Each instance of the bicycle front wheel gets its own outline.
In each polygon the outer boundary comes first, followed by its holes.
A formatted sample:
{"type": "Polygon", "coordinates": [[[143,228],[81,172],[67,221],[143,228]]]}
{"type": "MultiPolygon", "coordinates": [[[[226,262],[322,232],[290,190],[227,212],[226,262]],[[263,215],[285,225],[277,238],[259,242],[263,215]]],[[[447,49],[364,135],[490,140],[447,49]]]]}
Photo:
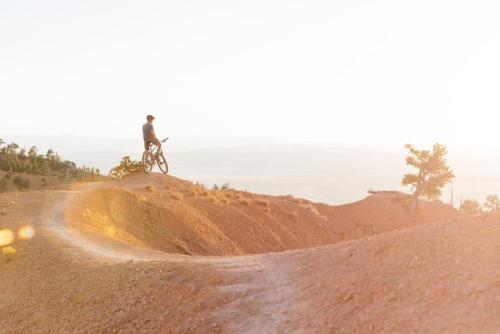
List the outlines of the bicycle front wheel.
{"type": "Polygon", "coordinates": [[[153,167],[154,163],[154,159],[151,152],[149,150],[145,150],[142,157],[142,163],[143,169],[145,173],[150,173],[153,167]]]}
{"type": "Polygon", "coordinates": [[[162,152],[158,157],[157,162],[159,168],[163,174],[168,174],[168,164],[162,152]]]}

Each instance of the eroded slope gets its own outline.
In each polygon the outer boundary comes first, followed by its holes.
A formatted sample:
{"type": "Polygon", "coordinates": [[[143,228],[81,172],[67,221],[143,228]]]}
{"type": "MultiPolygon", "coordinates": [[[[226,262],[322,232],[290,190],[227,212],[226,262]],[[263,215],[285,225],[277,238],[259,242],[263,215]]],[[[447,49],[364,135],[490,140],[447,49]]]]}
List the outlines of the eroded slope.
{"type": "Polygon", "coordinates": [[[336,207],[287,196],[273,197],[232,190],[207,190],[200,186],[168,176],[158,175],[136,175],[114,183],[104,184],[94,190],[85,192],[72,201],[66,213],[68,222],[78,229],[104,235],[110,238],[133,244],[173,253],[207,255],[236,255],[282,251],[336,243],[340,241],[364,237],[431,221],[446,221],[456,216],[456,211],[443,204],[422,202],[422,208],[416,220],[410,219],[407,212],[408,198],[399,193],[379,193],[359,202],[336,207]]]}

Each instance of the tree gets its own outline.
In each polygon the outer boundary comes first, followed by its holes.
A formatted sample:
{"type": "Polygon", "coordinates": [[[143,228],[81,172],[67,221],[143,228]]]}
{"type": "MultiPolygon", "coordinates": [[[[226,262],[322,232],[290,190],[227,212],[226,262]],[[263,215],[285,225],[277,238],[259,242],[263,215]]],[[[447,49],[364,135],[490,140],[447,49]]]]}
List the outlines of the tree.
{"type": "Polygon", "coordinates": [[[483,205],[483,206],[487,211],[492,212],[498,212],[500,209],[500,200],[498,196],[499,195],[493,194],[487,196],[486,201],[483,205]]]}
{"type": "Polygon", "coordinates": [[[477,214],[482,212],[481,205],[478,200],[474,199],[466,199],[461,203],[460,207],[460,211],[464,213],[469,215],[473,214],[477,214]]]}
{"type": "Polygon", "coordinates": [[[79,167],[73,162],[69,161],[63,161],[55,151],[49,149],[46,155],[39,154],[36,147],[31,147],[28,152],[15,143],[6,144],[3,140],[0,139],[0,145],[7,144],[0,147],[0,170],[18,173],[27,173],[36,175],[53,176],[57,176],[63,179],[68,178],[77,179],[81,181],[99,181],[105,178],[95,169],[79,167]]]}
{"type": "Polygon", "coordinates": [[[441,196],[443,187],[452,180],[455,176],[448,165],[445,157],[447,153],[446,146],[439,144],[435,144],[432,151],[424,150],[418,150],[412,145],[409,144],[404,147],[410,152],[406,160],[407,165],[411,166],[417,169],[417,174],[405,174],[402,180],[402,186],[411,186],[413,193],[412,201],[409,214],[413,217],[417,209],[419,198],[424,198],[430,200],[436,200],[441,196]]]}
{"type": "Polygon", "coordinates": [[[138,172],[143,170],[142,162],[133,160],[128,156],[126,156],[122,158],[120,165],[119,165],[115,167],[110,170],[110,176],[114,178],[120,178],[135,172],[138,172]]]}

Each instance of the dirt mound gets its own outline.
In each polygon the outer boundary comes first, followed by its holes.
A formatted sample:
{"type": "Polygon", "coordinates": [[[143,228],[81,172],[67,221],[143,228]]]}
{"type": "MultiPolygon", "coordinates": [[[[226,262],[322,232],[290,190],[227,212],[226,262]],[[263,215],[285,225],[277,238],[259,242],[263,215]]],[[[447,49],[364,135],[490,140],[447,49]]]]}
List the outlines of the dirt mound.
{"type": "Polygon", "coordinates": [[[329,246],[280,254],[265,258],[262,273],[243,273],[233,284],[255,282],[256,289],[242,293],[253,297],[238,300],[238,312],[228,311],[227,317],[233,320],[240,314],[238,324],[230,328],[231,332],[251,331],[255,323],[282,333],[293,332],[300,328],[302,332],[325,333],[498,333],[500,328],[500,279],[500,215],[487,215],[479,217],[464,217],[451,224],[429,224],[329,246]],[[258,314],[250,320],[246,314],[258,314]]]}
{"type": "Polygon", "coordinates": [[[407,214],[408,198],[402,194],[392,193],[376,194],[356,203],[336,207],[287,196],[273,197],[232,190],[208,190],[201,186],[169,176],[154,174],[132,176],[116,182],[103,184],[94,190],[85,192],[72,202],[66,213],[71,225],[82,230],[103,235],[118,240],[163,251],[184,254],[215,255],[236,255],[282,251],[336,243],[343,240],[359,238],[430,221],[449,220],[456,216],[456,211],[440,203],[422,203],[422,208],[415,222],[407,214]]]}
{"type": "MultiPolygon", "coordinates": [[[[163,237],[172,233],[171,238],[187,234],[187,225],[196,223],[190,230],[188,246],[195,250],[198,243],[209,248],[200,251],[216,253],[215,248],[198,229],[198,221],[188,221],[179,205],[189,210],[185,214],[193,218],[193,209],[224,234],[228,244],[251,248],[253,244],[244,240],[246,228],[230,217],[219,223],[211,215],[226,215],[229,208],[239,206],[229,203],[245,193],[229,191],[223,199],[219,192],[212,193],[181,180],[154,176],[147,179],[135,177],[112,184],[104,184],[87,194],[89,185],[80,185],[84,191],[75,199],[73,191],[37,191],[0,194],[0,226],[16,231],[21,225],[32,224],[37,232],[32,240],[16,240],[13,245],[19,251],[12,256],[0,258],[0,309],[3,313],[1,332],[190,332],[245,333],[279,332],[288,333],[409,333],[498,333],[500,326],[500,265],[500,215],[461,216],[437,203],[424,203],[418,219],[421,224],[433,217],[451,219],[448,223],[432,223],[406,228],[409,223],[403,215],[407,200],[399,194],[378,194],[359,202],[338,207],[313,204],[318,213],[329,218],[321,221],[325,231],[337,231],[336,237],[373,233],[373,229],[404,228],[395,231],[319,247],[263,255],[228,257],[182,257],[164,253],[164,259],[113,261],[90,248],[94,243],[82,243],[62,236],[59,224],[65,224],[62,214],[73,217],[71,224],[82,230],[141,245],[180,252],[174,242],[163,237]],[[170,231],[175,215],[179,229],[175,234],[170,231]],[[401,215],[404,223],[397,225],[392,215],[401,215]],[[73,207],[64,212],[68,197],[73,207]],[[238,233],[230,234],[232,225],[239,228],[238,233]],[[98,219],[86,221],[85,215],[98,219]],[[163,218],[150,222],[158,214],[163,218]],[[356,233],[348,231],[354,225],[356,233]],[[362,224],[373,224],[364,229],[362,224]]],[[[312,203],[289,197],[271,197],[246,194],[252,201],[267,199],[271,211],[275,207],[292,210],[312,203]]],[[[298,238],[304,245],[299,228],[309,227],[319,234],[314,220],[303,224],[283,217],[282,225],[289,230],[296,226],[298,238]]],[[[268,222],[257,220],[255,212],[262,206],[253,202],[246,206],[247,222],[254,228],[268,222]]],[[[101,247],[117,244],[100,236],[101,247]]],[[[129,251],[150,252],[125,245],[129,251]]]]}

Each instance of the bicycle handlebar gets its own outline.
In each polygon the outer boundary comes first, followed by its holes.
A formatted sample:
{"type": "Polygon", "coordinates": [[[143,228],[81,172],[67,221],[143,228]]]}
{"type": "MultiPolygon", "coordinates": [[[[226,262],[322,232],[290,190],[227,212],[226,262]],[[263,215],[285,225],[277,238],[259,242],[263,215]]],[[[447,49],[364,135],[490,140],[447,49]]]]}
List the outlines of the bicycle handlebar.
{"type": "Polygon", "coordinates": [[[168,136],[167,138],[166,138],[161,141],[162,143],[166,142],[169,138],[168,136]]]}

